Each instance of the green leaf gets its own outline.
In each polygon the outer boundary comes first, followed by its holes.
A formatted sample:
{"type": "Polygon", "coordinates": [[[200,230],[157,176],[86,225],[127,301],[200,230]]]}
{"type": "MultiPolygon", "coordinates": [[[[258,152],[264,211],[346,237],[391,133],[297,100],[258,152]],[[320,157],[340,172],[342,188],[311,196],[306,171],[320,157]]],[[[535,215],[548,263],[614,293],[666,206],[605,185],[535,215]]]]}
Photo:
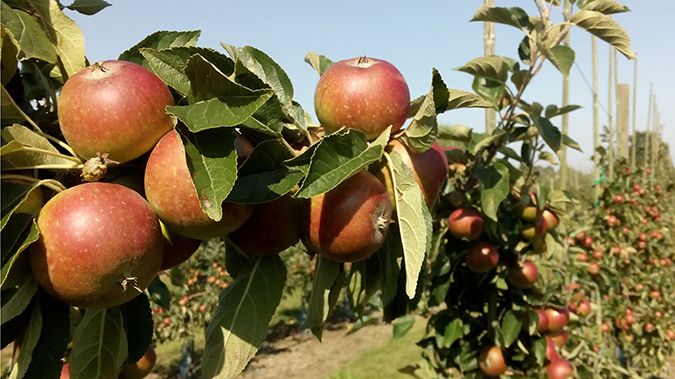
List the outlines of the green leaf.
{"type": "Polygon", "coordinates": [[[622,4],[615,0],[592,0],[583,2],[579,8],[588,11],[595,11],[607,15],[622,13],[630,11],[628,7],[622,4]]]}
{"type": "Polygon", "coordinates": [[[171,295],[165,283],[157,276],[150,284],[148,288],[149,295],[151,300],[156,304],[160,306],[165,309],[170,309],[171,295]]]}
{"type": "Polygon", "coordinates": [[[119,307],[104,309],[86,309],[83,318],[74,330],[73,339],[73,347],[69,362],[71,378],[75,379],[110,378],[117,378],[126,360],[127,354],[127,338],[123,323],[123,317],[119,307]]]}
{"type": "Polygon", "coordinates": [[[0,311],[0,320],[2,324],[4,324],[22,313],[29,305],[38,288],[38,284],[33,276],[27,276],[25,280],[11,297],[2,307],[0,311]]]}
{"type": "MultiPolygon", "coordinates": [[[[228,103],[215,98],[185,106],[171,106],[167,107],[167,111],[172,114],[185,123],[189,130],[195,133],[216,128],[229,127],[235,126],[244,122],[263,104],[269,99],[271,93],[259,93],[250,97],[244,98],[238,98],[234,101],[242,101],[247,103],[243,104],[228,103]]],[[[265,127],[258,130],[268,134],[275,134],[274,132],[265,127]]],[[[236,98],[232,97],[227,100],[236,98]]]]}
{"type": "Polygon", "coordinates": [[[437,136],[438,132],[438,125],[436,115],[436,107],[434,103],[434,95],[432,90],[425,96],[423,101],[413,119],[409,125],[405,130],[405,141],[414,151],[424,151],[431,147],[437,136]]]}
{"type": "Polygon", "coordinates": [[[62,363],[62,358],[65,354],[70,340],[70,317],[69,306],[49,296],[44,292],[40,292],[39,297],[39,305],[42,315],[42,326],[40,336],[37,344],[32,351],[32,358],[29,367],[24,378],[56,379],[60,378],[62,363]]]}
{"type": "Polygon", "coordinates": [[[549,50],[544,51],[547,58],[563,75],[568,75],[571,67],[573,65],[575,58],[575,54],[574,50],[569,47],[565,45],[559,45],[554,47],[549,50]]]}
{"type": "Polygon", "coordinates": [[[182,136],[188,167],[199,198],[202,209],[210,218],[216,221],[220,221],[222,217],[222,203],[229,194],[237,178],[237,156],[234,144],[235,135],[228,127],[218,129],[211,129],[188,136],[182,136]]]}
{"type": "Polygon", "coordinates": [[[401,155],[397,151],[387,155],[388,165],[391,173],[395,196],[397,222],[399,226],[401,235],[401,242],[403,247],[406,278],[406,295],[411,299],[415,297],[419,277],[426,252],[430,246],[432,226],[431,216],[427,207],[422,193],[409,167],[404,163],[401,155]]]}
{"type": "Polygon", "coordinates": [[[412,315],[409,315],[400,317],[393,321],[393,338],[396,339],[401,338],[407,334],[413,327],[416,321],[416,317],[412,315]]]}
{"type": "Polygon", "coordinates": [[[505,348],[508,348],[512,343],[516,341],[519,335],[522,328],[522,321],[518,317],[513,311],[509,311],[504,315],[501,326],[504,345],[505,348]]]}
{"type": "Polygon", "coordinates": [[[153,333],[153,324],[152,313],[149,300],[145,294],[141,294],[128,302],[120,306],[124,322],[124,325],[127,337],[127,348],[128,352],[127,363],[132,364],[138,361],[146,352],[152,341],[153,333]]]}
{"type": "Polygon", "coordinates": [[[529,16],[521,7],[498,7],[482,6],[474,15],[471,21],[476,21],[493,22],[511,26],[520,29],[527,28],[529,25],[529,16]]]}
{"type": "Polygon", "coordinates": [[[281,66],[265,53],[251,46],[247,46],[239,48],[229,45],[221,44],[230,54],[236,63],[235,68],[235,75],[238,76],[243,73],[251,73],[272,89],[284,107],[290,107],[293,97],[293,86],[288,76],[281,66]]]}
{"type": "Polygon", "coordinates": [[[280,197],[291,191],[305,175],[302,171],[285,167],[282,163],[293,155],[284,144],[278,140],[273,139],[264,141],[256,146],[249,157],[239,169],[237,179],[233,188],[227,199],[228,201],[240,203],[259,203],[268,202],[280,197]]]}
{"type": "Polygon", "coordinates": [[[38,59],[50,63],[56,63],[57,57],[57,53],[56,48],[38,22],[29,14],[21,10],[11,8],[2,1],[0,15],[1,21],[9,30],[17,40],[22,54],[22,59],[38,59]]]}
{"type": "Polygon", "coordinates": [[[184,46],[195,46],[198,39],[202,31],[158,31],[149,35],[141,41],[129,49],[122,53],[119,57],[120,60],[130,61],[139,64],[147,65],[141,52],[142,48],[164,49],[173,47],[184,46]]]}
{"type": "Polygon", "coordinates": [[[456,69],[458,70],[472,75],[501,83],[506,83],[508,76],[508,72],[515,63],[512,59],[499,56],[491,56],[476,58],[456,69]]]}
{"type": "Polygon", "coordinates": [[[310,65],[315,71],[321,75],[333,64],[333,61],[323,55],[320,55],[314,52],[310,52],[305,55],[304,61],[310,65]]]}
{"type": "Polygon", "coordinates": [[[533,346],[534,354],[538,365],[543,365],[545,361],[546,357],[547,346],[546,337],[542,337],[534,340],[533,346]]]}
{"type": "Polygon", "coordinates": [[[464,326],[461,318],[456,318],[449,322],[446,326],[443,335],[443,342],[442,346],[445,348],[450,348],[454,342],[460,339],[464,334],[464,326]]]}
{"type": "Polygon", "coordinates": [[[78,12],[85,15],[93,15],[99,12],[105,8],[111,5],[111,4],[103,0],[76,0],[71,4],[65,7],[78,12]]]}
{"type": "Polygon", "coordinates": [[[84,37],[78,25],[71,19],[63,13],[57,1],[53,0],[32,2],[32,5],[39,15],[39,19],[42,23],[43,28],[54,45],[61,65],[65,73],[60,72],[57,76],[66,78],[85,68],[85,46],[84,37]]]}
{"type": "Polygon", "coordinates": [[[562,143],[567,146],[573,148],[578,151],[581,152],[582,152],[582,148],[581,147],[576,141],[572,139],[567,135],[562,135],[562,143]]]}
{"type": "MultiPolygon", "coordinates": [[[[0,75],[1,82],[3,86],[7,84],[16,73],[18,69],[19,49],[18,42],[6,26],[4,24],[0,26],[0,45],[2,68],[0,75]]],[[[2,113],[2,119],[5,120],[5,115],[2,113]]],[[[4,114],[4,109],[2,111],[4,114]]]]}
{"type": "Polygon", "coordinates": [[[634,59],[635,55],[630,46],[630,38],[623,28],[615,21],[611,17],[597,11],[583,10],[576,13],[571,17],[570,22],[584,29],[613,46],[626,57],[630,59],[634,59]]]}
{"type": "Polygon", "coordinates": [[[472,129],[466,126],[462,125],[451,125],[447,126],[439,126],[439,134],[438,138],[446,140],[455,140],[460,141],[467,142],[471,139],[472,133],[472,129]]]}
{"type": "Polygon", "coordinates": [[[365,135],[360,131],[353,129],[349,129],[325,136],[313,152],[307,175],[301,187],[296,196],[300,198],[309,198],[328,191],[336,187],[343,181],[382,157],[383,152],[389,137],[389,129],[370,144],[366,140],[365,135]]]}
{"type": "Polygon", "coordinates": [[[558,165],[558,160],[554,154],[548,151],[543,151],[539,153],[539,159],[542,160],[546,161],[554,165],[558,165]]]}
{"type": "Polygon", "coordinates": [[[191,82],[186,70],[191,57],[198,55],[213,65],[221,72],[226,75],[230,75],[234,70],[234,62],[228,57],[212,49],[199,47],[181,46],[165,49],[140,48],[140,52],[153,72],[157,75],[168,85],[175,89],[181,94],[189,98],[193,98],[191,87],[191,82]]]}
{"type": "Polygon", "coordinates": [[[558,116],[575,111],[576,110],[582,108],[581,106],[577,105],[567,105],[559,108],[555,105],[550,105],[546,107],[545,112],[545,117],[549,119],[558,116]]]}
{"type": "Polygon", "coordinates": [[[18,209],[25,201],[27,199],[34,188],[34,186],[29,184],[23,184],[8,182],[2,182],[2,192],[0,193],[2,217],[0,224],[0,230],[4,229],[5,226],[16,209],[18,209]]]}
{"type": "Polygon", "coordinates": [[[344,276],[343,267],[341,263],[329,260],[317,254],[316,269],[309,301],[307,318],[303,326],[310,329],[320,342],[322,338],[322,331],[324,323],[336,303],[337,297],[333,292],[338,292],[342,285],[340,278],[344,276]]]}
{"type": "Polygon", "coordinates": [[[381,283],[382,291],[381,298],[385,309],[394,301],[398,293],[398,283],[404,254],[399,229],[397,225],[393,224],[389,227],[384,246],[374,255],[378,258],[381,269],[381,283]]]}
{"type": "Polygon", "coordinates": [[[2,155],[3,169],[32,169],[36,168],[61,169],[74,169],[82,163],[78,159],[61,153],[44,137],[24,126],[16,124],[2,129],[2,138],[4,142],[9,143],[15,141],[21,145],[20,149],[18,145],[13,144],[11,150],[7,151],[3,148],[2,155]]]}
{"type": "MultiPolygon", "coordinates": [[[[9,94],[4,85],[2,85],[1,100],[0,117],[2,121],[2,125],[7,125],[9,124],[21,122],[25,120],[25,115],[9,94]]],[[[4,145],[3,148],[4,151],[4,145]]]]}
{"type": "Polygon", "coordinates": [[[255,259],[220,295],[218,307],[206,330],[206,341],[202,361],[202,376],[208,378],[232,378],[236,376],[243,370],[254,355],[266,336],[269,323],[281,299],[286,279],[286,270],[282,261],[278,256],[255,259]]]}
{"type": "Polygon", "coordinates": [[[479,96],[470,92],[459,90],[453,89],[449,89],[449,98],[448,103],[447,110],[459,109],[464,108],[492,108],[493,105],[479,96]]]}
{"type": "Polygon", "coordinates": [[[553,151],[558,152],[560,149],[562,137],[560,130],[550,122],[547,118],[543,117],[539,117],[534,119],[535,125],[539,133],[547,144],[553,151]]]}
{"type": "Polygon", "coordinates": [[[11,218],[5,229],[0,234],[2,238],[2,258],[1,287],[4,289],[13,282],[21,282],[23,277],[27,274],[31,274],[26,255],[21,253],[29,246],[39,239],[39,231],[33,215],[18,214],[11,218]]]}
{"type": "Polygon", "coordinates": [[[38,304],[35,302],[32,308],[30,320],[19,341],[17,341],[21,347],[18,358],[13,364],[11,372],[9,376],[10,379],[19,379],[24,378],[33,358],[33,352],[39,340],[43,324],[43,320],[42,313],[38,304]]]}
{"type": "Polygon", "coordinates": [[[476,174],[481,184],[481,202],[483,213],[491,219],[497,222],[497,212],[502,201],[508,196],[510,189],[509,170],[507,166],[500,162],[496,162],[491,166],[478,166],[476,169],[476,174]]]}
{"type": "Polygon", "coordinates": [[[472,85],[472,89],[481,97],[485,99],[491,104],[491,107],[496,109],[501,100],[504,96],[506,92],[506,85],[501,82],[488,79],[483,77],[475,76],[472,85]]]}

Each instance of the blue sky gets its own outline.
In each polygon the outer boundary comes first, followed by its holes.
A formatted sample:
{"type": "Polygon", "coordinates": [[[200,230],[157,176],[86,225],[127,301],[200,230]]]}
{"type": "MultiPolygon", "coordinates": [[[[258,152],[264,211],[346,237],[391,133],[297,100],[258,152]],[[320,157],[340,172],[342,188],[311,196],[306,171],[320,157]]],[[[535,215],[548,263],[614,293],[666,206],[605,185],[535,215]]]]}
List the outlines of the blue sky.
{"type": "MultiPolygon", "coordinates": [[[[285,69],[294,84],[295,97],[313,117],[313,93],[319,76],[302,60],[307,52],[314,51],[336,60],[366,55],[387,60],[397,66],[407,80],[413,97],[426,93],[430,85],[432,66],[439,70],[449,87],[470,90],[471,77],[454,69],[483,53],[482,23],[468,22],[483,0],[431,0],[414,2],[397,0],[343,1],[191,1],[162,0],[108,1],[114,4],[93,17],[70,13],[83,31],[90,61],[111,59],[149,34],[158,30],[203,30],[198,45],[220,49],[219,42],[240,46],[251,45],[265,51],[285,69]]],[[[664,42],[675,36],[675,2],[671,0],[625,0],[632,12],[615,16],[631,36],[633,49],[639,55],[637,128],[641,131],[646,127],[649,85],[653,83],[661,113],[661,123],[665,124],[664,139],[671,144],[671,155],[675,156],[675,91],[675,51],[664,46],[664,42]]],[[[570,135],[582,145],[583,153],[571,151],[568,160],[574,167],[587,171],[591,170],[592,130],[592,94],[582,79],[581,70],[590,82],[592,78],[590,36],[580,29],[573,29],[571,45],[576,51],[577,68],[572,68],[570,102],[585,107],[570,115],[570,135]]],[[[542,102],[560,104],[562,79],[554,68],[548,64],[524,98],[542,102]]],[[[496,54],[514,57],[521,36],[516,29],[498,25],[496,35],[496,54]]],[[[439,118],[442,123],[463,124],[482,132],[484,116],[482,110],[450,111],[439,118]]],[[[600,100],[606,107],[608,84],[608,49],[606,43],[599,41],[600,73],[600,100]]],[[[619,82],[632,83],[633,63],[619,56],[619,82]]],[[[495,0],[497,6],[520,6],[532,12],[533,2],[524,0],[517,1],[495,0]]],[[[602,112],[600,120],[606,124],[607,116],[602,112]]]]}

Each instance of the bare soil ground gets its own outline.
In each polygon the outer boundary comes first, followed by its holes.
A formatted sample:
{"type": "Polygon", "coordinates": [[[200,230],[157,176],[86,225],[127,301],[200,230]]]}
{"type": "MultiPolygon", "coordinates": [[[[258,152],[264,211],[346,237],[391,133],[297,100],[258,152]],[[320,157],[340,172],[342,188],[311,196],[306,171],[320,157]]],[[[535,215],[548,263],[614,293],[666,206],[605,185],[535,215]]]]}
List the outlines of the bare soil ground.
{"type": "Polygon", "coordinates": [[[308,331],[293,335],[263,347],[259,353],[239,377],[243,379],[271,379],[284,378],[307,379],[321,379],[328,378],[342,365],[357,358],[365,352],[373,348],[386,344],[392,333],[390,325],[372,325],[364,328],[353,334],[346,335],[347,329],[343,326],[324,330],[321,343],[308,331]]]}

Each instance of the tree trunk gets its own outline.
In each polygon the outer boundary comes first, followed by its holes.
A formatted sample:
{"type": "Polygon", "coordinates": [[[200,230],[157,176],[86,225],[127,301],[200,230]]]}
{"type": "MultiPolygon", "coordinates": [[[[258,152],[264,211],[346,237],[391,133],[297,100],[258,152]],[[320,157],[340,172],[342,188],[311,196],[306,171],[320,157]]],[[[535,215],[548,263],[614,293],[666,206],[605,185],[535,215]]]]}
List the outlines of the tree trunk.
{"type": "MultiPolygon", "coordinates": [[[[568,183],[567,146],[562,145],[558,154],[560,162],[559,183],[559,188],[563,190],[567,189],[568,183]]],[[[569,104],[569,74],[563,74],[562,104],[563,108],[569,104]]],[[[569,129],[569,113],[562,114],[562,135],[568,135],[569,129]]],[[[568,20],[570,16],[570,0],[565,0],[564,5],[564,16],[565,20],[568,20]]],[[[570,45],[570,32],[564,37],[564,45],[570,45]]]]}
{"type": "MultiPolygon", "coordinates": [[[[598,94],[599,90],[598,65],[598,53],[596,37],[591,36],[592,46],[592,60],[593,82],[593,159],[594,163],[593,178],[596,182],[600,176],[600,157],[597,150],[600,145],[599,128],[599,99],[598,94]]],[[[598,199],[600,192],[600,187],[596,185],[594,193],[594,200],[598,199]]]]}
{"type": "Polygon", "coordinates": [[[629,112],[630,90],[630,86],[627,84],[617,84],[616,118],[616,123],[618,147],[618,156],[626,160],[629,160],[629,148],[628,144],[629,128],[629,112]]]}

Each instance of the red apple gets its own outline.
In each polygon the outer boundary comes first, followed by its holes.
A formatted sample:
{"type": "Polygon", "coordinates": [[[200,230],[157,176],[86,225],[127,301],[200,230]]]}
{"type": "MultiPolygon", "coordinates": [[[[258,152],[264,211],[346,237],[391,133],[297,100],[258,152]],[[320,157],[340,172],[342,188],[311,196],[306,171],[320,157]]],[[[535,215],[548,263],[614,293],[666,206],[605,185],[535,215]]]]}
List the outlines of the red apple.
{"type": "Polygon", "coordinates": [[[528,261],[523,262],[519,262],[514,266],[510,268],[508,273],[507,280],[510,285],[516,288],[520,289],[524,289],[532,287],[536,282],[538,278],[538,269],[535,263],[528,261]]]}
{"type": "Polygon", "coordinates": [[[481,351],[479,357],[479,366],[484,375],[495,377],[501,375],[505,373],[507,368],[506,364],[501,348],[497,346],[485,346],[481,351]]]}
{"type": "Polygon", "coordinates": [[[188,168],[183,146],[178,133],[172,130],[164,136],[154,148],[148,159],[145,172],[145,190],[147,198],[152,208],[169,230],[182,236],[194,239],[207,239],[225,236],[240,227],[250,215],[253,210],[253,206],[225,202],[222,206],[222,217],[220,221],[215,221],[208,217],[201,207],[199,198],[188,168]]]}
{"type": "Polygon", "coordinates": [[[557,350],[558,346],[550,336],[545,336],[546,342],[546,358],[551,362],[556,360],[560,358],[560,357],[557,350]]]}
{"type": "Polygon", "coordinates": [[[483,230],[484,220],[480,212],[473,208],[460,208],[451,213],[448,219],[448,224],[449,230],[456,238],[472,240],[476,240],[479,237],[483,230]]]}
{"type": "Polygon", "coordinates": [[[465,257],[465,262],[470,270],[477,273],[483,273],[488,272],[495,268],[499,261],[499,253],[496,247],[491,242],[483,241],[474,244],[470,246],[469,251],[465,257]]]}
{"type": "Polygon", "coordinates": [[[393,140],[389,145],[391,150],[400,153],[405,164],[411,169],[418,184],[425,198],[426,204],[430,208],[434,205],[437,200],[443,184],[447,178],[448,170],[448,162],[445,154],[438,144],[434,143],[431,148],[421,153],[416,153],[407,148],[405,145],[397,140],[393,140]]]}
{"type": "Polygon", "coordinates": [[[625,200],[624,196],[619,194],[614,196],[613,200],[615,204],[622,204],[626,201],[625,200]]]}
{"type": "Polygon", "coordinates": [[[576,314],[582,317],[588,316],[590,314],[591,310],[591,305],[589,301],[587,300],[583,300],[577,307],[577,309],[576,314]]]}
{"type": "Polygon", "coordinates": [[[547,374],[549,379],[569,379],[573,377],[574,372],[574,368],[567,359],[560,358],[552,361],[547,367],[547,374]]]}
{"type": "Polygon", "coordinates": [[[70,379],[70,374],[69,365],[67,362],[63,364],[60,375],[60,379],[70,379]]]}
{"type": "Polygon", "coordinates": [[[537,324],[537,330],[539,333],[543,333],[547,331],[548,329],[548,323],[549,325],[548,317],[545,310],[541,309],[537,308],[539,309],[536,309],[538,323],[537,324]]]}
{"type": "Polygon", "coordinates": [[[327,132],[331,133],[343,127],[361,130],[366,134],[367,139],[373,140],[391,125],[393,133],[399,131],[407,117],[410,100],[409,90],[406,81],[396,67],[386,61],[365,56],[337,62],[331,65],[322,75],[317,85],[315,93],[315,110],[320,123],[327,132]]]}
{"type": "Polygon", "coordinates": [[[566,308],[559,309],[557,308],[546,308],[546,314],[548,318],[548,330],[552,333],[557,333],[561,331],[566,326],[569,321],[569,310],[566,308]]]}
{"type": "Polygon", "coordinates": [[[644,330],[646,333],[650,333],[654,332],[656,328],[655,325],[649,322],[644,325],[644,330]]]}
{"type": "Polygon", "coordinates": [[[153,73],[142,66],[129,62],[113,60],[95,63],[70,77],[63,86],[58,100],[58,119],[65,139],[77,154],[85,158],[95,157],[99,153],[107,153],[109,158],[120,163],[127,162],[149,151],[163,135],[173,128],[173,121],[166,111],[167,106],[173,105],[173,98],[167,86],[153,73]]]}
{"type": "Polygon", "coordinates": [[[63,302],[73,306],[93,308],[108,308],[129,301],[146,288],[158,273],[163,254],[163,239],[158,220],[148,204],[137,192],[120,185],[100,182],[78,185],[61,192],[48,201],[38,216],[39,240],[31,246],[29,256],[34,275],[43,288],[63,302]]]}
{"type": "Polygon", "coordinates": [[[559,223],[559,219],[557,215],[552,211],[548,209],[544,209],[542,215],[542,217],[546,220],[547,230],[549,232],[553,231],[557,226],[559,223]]]}
{"type": "Polygon", "coordinates": [[[291,197],[289,194],[267,203],[258,204],[249,218],[242,226],[229,235],[230,240],[247,254],[255,256],[268,256],[277,254],[298,242],[300,237],[300,201],[291,197]]]}
{"type": "Polygon", "coordinates": [[[301,230],[303,241],[307,247],[332,260],[344,262],[351,262],[364,259],[376,252],[383,244],[386,236],[392,213],[392,206],[385,186],[374,176],[366,171],[360,171],[327,193],[312,197],[306,208],[306,213],[301,219],[303,224],[301,230]]]}
{"type": "Polygon", "coordinates": [[[557,347],[561,347],[565,345],[568,342],[569,338],[569,333],[566,331],[561,331],[557,332],[553,332],[548,335],[547,338],[550,338],[557,347]]]}
{"type": "Polygon", "coordinates": [[[601,269],[600,265],[596,263],[591,263],[588,267],[588,273],[593,276],[597,275],[600,273],[601,269]]]}

